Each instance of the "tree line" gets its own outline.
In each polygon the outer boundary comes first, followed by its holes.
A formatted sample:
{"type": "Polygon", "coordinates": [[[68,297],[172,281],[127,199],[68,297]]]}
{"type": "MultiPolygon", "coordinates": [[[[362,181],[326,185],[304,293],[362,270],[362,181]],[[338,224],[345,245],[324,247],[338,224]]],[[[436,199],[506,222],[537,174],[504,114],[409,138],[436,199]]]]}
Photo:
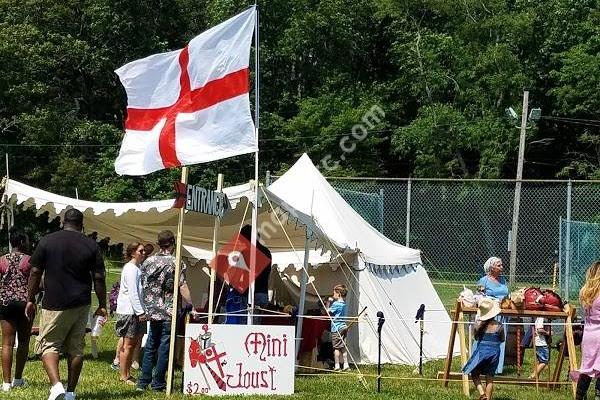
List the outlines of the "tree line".
{"type": "MultiPolygon", "coordinates": [[[[528,128],[524,178],[563,178],[600,179],[600,12],[597,0],[456,0],[260,0],[260,172],[283,173],[305,151],[317,163],[325,159],[337,161],[334,168],[322,168],[323,173],[334,176],[515,178],[519,130],[504,112],[510,106],[519,114],[523,90],[530,90],[530,107],[541,107],[543,117],[528,128]],[[384,114],[357,136],[355,128],[376,105],[384,114]],[[352,152],[339,141],[345,137],[352,139],[352,152]]],[[[127,62],[160,52],[181,48],[195,35],[243,10],[252,2],[227,0],[0,0],[0,142],[8,155],[10,176],[34,186],[74,198],[76,187],[80,198],[102,201],[132,201],[168,197],[180,171],[171,169],[144,177],[119,177],[112,168],[123,134],[126,98],[114,70],[127,62]]],[[[253,179],[253,156],[244,156],[192,167],[189,181],[214,187],[217,173],[224,172],[227,185],[253,179]]]]}

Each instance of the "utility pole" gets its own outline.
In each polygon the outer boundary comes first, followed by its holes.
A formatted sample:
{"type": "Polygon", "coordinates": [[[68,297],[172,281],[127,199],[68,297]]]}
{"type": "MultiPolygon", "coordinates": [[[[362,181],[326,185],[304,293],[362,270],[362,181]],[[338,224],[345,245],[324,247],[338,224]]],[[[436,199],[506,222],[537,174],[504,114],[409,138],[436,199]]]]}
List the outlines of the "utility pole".
{"type": "Polygon", "coordinates": [[[522,179],[526,133],[528,118],[528,102],[529,92],[524,90],[523,97],[522,118],[521,123],[517,170],[513,210],[512,232],[511,236],[510,259],[510,264],[509,285],[514,286],[516,275],[517,253],[517,243],[519,219],[520,203],[522,179]]]}

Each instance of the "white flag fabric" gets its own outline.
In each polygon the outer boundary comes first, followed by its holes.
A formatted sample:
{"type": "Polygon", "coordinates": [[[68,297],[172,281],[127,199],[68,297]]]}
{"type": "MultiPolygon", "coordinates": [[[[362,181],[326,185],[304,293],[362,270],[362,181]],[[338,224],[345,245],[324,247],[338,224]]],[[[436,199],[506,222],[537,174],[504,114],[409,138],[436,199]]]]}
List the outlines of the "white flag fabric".
{"type": "Polygon", "coordinates": [[[190,41],[184,49],[154,55],[128,63],[115,71],[126,90],[128,101],[125,135],[115,165],[115,171],[121,175],[144,175],[161,169],[206,162],[258,151],[258,144],[249,105],[249,63],[250,49],[256,17],[256,8],[252,7],[240,14],[204,32],[190,41]]]}

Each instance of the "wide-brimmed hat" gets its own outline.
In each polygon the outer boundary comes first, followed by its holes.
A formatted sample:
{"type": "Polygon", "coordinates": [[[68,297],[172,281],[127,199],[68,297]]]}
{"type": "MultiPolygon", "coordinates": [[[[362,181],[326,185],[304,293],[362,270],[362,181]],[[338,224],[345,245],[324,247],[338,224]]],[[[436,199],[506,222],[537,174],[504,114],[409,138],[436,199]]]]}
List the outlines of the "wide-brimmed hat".
{"type": "Polygon", "coordinates": [[[482,299],[481,299],[478,306],[480,315],[479,318],[482,321],[488,320],[493,318],[497,316],[501,311],[501,309],[498,301],[491,298],[487,297],[482,299]]]}

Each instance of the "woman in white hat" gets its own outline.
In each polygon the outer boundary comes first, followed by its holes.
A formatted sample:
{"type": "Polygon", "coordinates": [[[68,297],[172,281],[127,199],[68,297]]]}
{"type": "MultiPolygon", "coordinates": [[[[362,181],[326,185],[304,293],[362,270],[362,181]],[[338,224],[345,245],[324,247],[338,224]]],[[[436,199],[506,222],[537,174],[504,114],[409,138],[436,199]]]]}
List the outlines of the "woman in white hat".
{"type": "Polygon", "coordinates": [[[479,304],[479,310],[474,329],[474,335],[477,342],[477,345],[472,355],[463,368],[463,373],[470,375],[480,395],[479,400],[492,400],[493,378],[496,372],[500,358],[500,345],[504,342],[505,338],[504,330],[502,324],[494,319],[500,312],[499,302],[491,298],[483,298],[479,304]],[[485,389],[481,382],[480,375],[486,375],[486,383],[485,389]]]}

